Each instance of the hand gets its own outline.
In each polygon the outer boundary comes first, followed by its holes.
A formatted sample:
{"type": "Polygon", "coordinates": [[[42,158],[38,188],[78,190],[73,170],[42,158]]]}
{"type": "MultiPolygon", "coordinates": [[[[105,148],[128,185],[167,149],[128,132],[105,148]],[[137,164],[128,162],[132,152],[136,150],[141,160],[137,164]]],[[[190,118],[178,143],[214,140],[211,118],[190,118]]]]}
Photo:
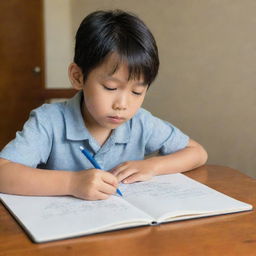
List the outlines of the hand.
{"type": "Polygon", "coordinates": [[[111,195],[115,194],[118,184],[117,178],[109,172],[97,169],[90,169],[88,170],[84,170],[77,172],[73,172],[70,183],[70,194],[74,196],[82,199],[91,200],[100,200],[107,199],[111,195]]]}
{"type": "Polygon", "coordinates": [[[120,182],[127,183],[132,183],[140,181],[145,181],[151,179],[154,175],[155,177],[155,166],[152,159],[145,159],[147,160],[143,160],[131,161],[125,162],[114,168],[110,171],[112,174],[116,176],[118,181],[120,182]]]}

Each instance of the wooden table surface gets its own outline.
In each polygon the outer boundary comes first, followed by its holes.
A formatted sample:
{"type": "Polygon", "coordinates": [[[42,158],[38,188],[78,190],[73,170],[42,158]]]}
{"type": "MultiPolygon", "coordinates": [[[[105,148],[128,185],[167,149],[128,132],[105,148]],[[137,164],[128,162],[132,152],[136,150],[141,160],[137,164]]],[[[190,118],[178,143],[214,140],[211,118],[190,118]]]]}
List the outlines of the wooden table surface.
{"type": "MultiPolygon", "coordinates": [[[[235,256],[239,255],[248,256],[256,256],[256,215],[255,210],[247,212],[239,213],[175,222],[153,226],[142,227],[104,233],[59,241],[40,244],[36,244],[32,242],[20,226],[7,211],[4,206],[0,204],[0,256],[16,256],[45,255],[49,256],[56,255],[66,255],[64,256],[78,255],[113,256],[111,255],[127,256],[141,256],[145,255],[150,256],[170,255],[187,256],[193,255],[198,256],[202,255],[209,256],[213,255],[220,256],[235,256]]],[[[249,177],[236,170],[227,167],[217,166],[204,166],[186,173],[186,175],[217,190],[237,199],[251,204],[256,208],[256,180],[249,177]]]]}

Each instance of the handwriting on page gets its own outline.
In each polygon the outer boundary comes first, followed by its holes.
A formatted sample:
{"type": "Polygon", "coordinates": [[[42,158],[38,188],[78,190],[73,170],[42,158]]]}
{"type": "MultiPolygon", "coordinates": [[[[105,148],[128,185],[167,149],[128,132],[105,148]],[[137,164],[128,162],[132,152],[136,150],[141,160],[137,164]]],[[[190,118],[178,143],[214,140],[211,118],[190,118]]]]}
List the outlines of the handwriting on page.
{"type": "Polygon", "coordinates": [[[162,182],[156,183],[147,182],[143,183],[136,183],[120,187],[122,190],[125,197],[131,197],[144,196],[142,195],[149,197],[162,197],[160,198],[168,197],[172,197],[172,196],[176,198],[178,197],[180,199],[185,198],[187,199],[191,197],[192,198],[197,197],[206,196],[209,194],[209,190],[203,190],[194,186],[189,186],[189,187],[172,184],[169,183],[171,182],[162,182]]]}
{"type": "Polygon", "coordinates": [[[120,212],[124,212],[128,209],[127,205],[123,204],[121,204],[111,198],[107,200],[99,201],[87,201],[74,198],[70,197],[71,198],[64,197],[62,198],[55,198],[55,200],[51,200],[44,208],[43,215],[44,218],[49,218],[53,216],[60,216],[81,214],[81,212],[85,213],[91,213],[95,212],[95,208],[97,211],[102,212],[107,211],[105,210],[111,211],[112,214],[120,214],[120,212]]]}

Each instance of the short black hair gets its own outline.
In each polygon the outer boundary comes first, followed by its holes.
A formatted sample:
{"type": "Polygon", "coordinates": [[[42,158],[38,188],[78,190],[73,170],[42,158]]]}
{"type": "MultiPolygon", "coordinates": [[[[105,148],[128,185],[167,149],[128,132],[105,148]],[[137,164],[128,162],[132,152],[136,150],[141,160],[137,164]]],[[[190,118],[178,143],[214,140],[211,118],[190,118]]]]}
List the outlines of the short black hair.
{"type": "Polygon", "coordinates": [[[119,64],[124,62],[127,63],[129,72],[129,79],[139,79],[142,74],[145,84],[149,85],[153,82],[157,75],[159,67],[158,49],[153,35],[143,21],[133,14],[119,10],[115,10],[111,11],[97,11],[90,14],[84,18],[80,25],[76,34],[76,38],[74,62],[81,68],[85,81],[89,73],[93,69],[102,64],[105,59],[113,53],[117,53],[118,59],[113,71],[113,74],[118,68],[119,64]]]}

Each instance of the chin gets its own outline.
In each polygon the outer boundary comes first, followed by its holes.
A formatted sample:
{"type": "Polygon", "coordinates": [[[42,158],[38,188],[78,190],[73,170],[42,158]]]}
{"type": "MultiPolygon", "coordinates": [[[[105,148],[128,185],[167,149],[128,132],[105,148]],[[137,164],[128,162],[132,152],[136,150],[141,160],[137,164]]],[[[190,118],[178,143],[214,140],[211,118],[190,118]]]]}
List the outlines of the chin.
{"type": "Polygon", "coordinates": [[[101,126],[107,129],[111,129],[109,130],[115,129],[122,125],[124,123],[120,124],[109,124],[103,125],[101,126]]]}

